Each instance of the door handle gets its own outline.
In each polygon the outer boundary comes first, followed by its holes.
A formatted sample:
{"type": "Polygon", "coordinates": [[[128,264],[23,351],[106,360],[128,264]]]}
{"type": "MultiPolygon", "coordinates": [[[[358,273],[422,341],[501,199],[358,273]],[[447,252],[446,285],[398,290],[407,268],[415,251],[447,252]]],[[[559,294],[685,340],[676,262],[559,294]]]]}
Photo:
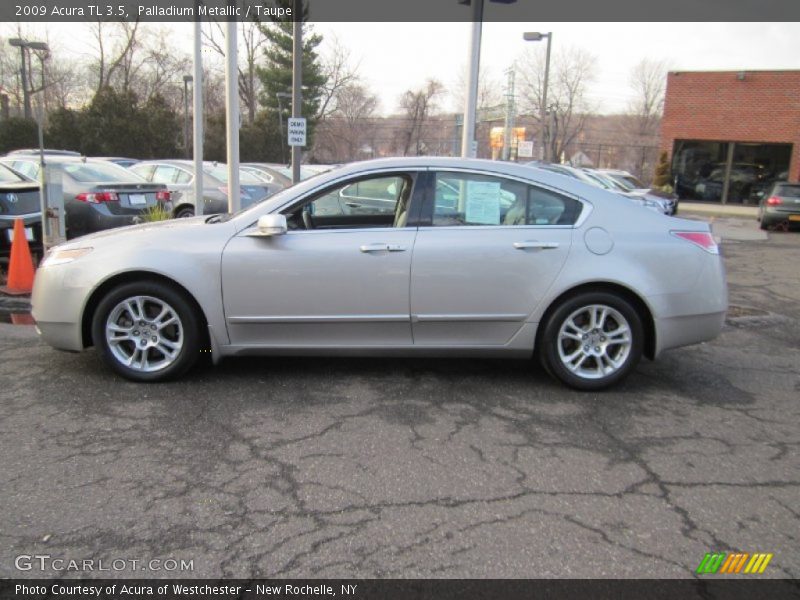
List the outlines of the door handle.
{"type": "Polygon", "coordinates": [[[400,245],[384,243],[374,243],[370,244],[362,245],[359,247],[360,251],[364,253],[379,252],[401,252],[406,250],[406,247],[400,245]]]}
{"type": "Polygon", "coordinates": [[[514,248],[522,250],[527,249],[555,249],[559,247],[559,243],[555,242],[526,241],[525,241],[521,242],[514,242],[513,244],[514,248]]]}
{"type": "Polygon", "coordinates": [[[351,208],[361,208],[362,206],[362,204],[354,202],[345,202],[345,205],[351,208]]]}

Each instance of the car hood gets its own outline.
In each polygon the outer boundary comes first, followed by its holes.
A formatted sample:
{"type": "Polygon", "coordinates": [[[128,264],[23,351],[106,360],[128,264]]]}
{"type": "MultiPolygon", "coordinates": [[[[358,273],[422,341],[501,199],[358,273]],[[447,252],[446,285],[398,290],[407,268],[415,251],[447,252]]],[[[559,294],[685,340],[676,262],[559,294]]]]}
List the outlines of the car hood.
{"type": "Polygon", "coordinates": [[[66,249],[82,247],[89,245],[102,245],[118,243],[137,236],[150,241],[155,237],[165,239],[188,230],[215,226],[206,224],[208,215],[194,217],[144,223],[104,230],[76,238],[58,246],[57,249],[66,249]]]}

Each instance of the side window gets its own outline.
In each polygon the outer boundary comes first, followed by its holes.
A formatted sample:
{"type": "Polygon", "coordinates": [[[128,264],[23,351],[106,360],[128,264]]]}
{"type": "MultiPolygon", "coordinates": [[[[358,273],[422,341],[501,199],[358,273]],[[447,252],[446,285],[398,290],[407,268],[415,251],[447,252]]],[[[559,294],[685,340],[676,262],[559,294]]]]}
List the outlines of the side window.
{"type": "Polygon", "coordinates": [[[570,225],[576,222],[582,207],[579,201],[545,189],[498,177],[484,175],[440,172],[435,175],[435,191],[432,226],[503,226],[536,225],[570,225]]]}
{"type": "Polygon", "coordinates": [[[174,182],[176,168],[165,165],[158,165],[155,169],[152,179],[153,182],[158,183],[169,184],[174,182]]]}
{"type": "Polygon", "coordinates": [[[411,196],[412,180],[408,175],[383,176],[351,181],[331,189],[299,206],[292,207],[286,214],[290,229],[316,229],[382,227],[402,227],[406,225],[408,205],[411,196]]]}
{"type": "Polygon", "coordinates": [[[182,169],[177,169],[177,173],[176,182],[180,184],[185,184],[191,182],[193,178],[192,174],[182,169]]]}
{"type": "Polygon", "coordinates": [[[38,178],[38,173],[39,169],[37,164],[32,162],[24,161],[15,161],[13,164],[13,168],[23,174],[32,179],[37,180],[38,178]]]}

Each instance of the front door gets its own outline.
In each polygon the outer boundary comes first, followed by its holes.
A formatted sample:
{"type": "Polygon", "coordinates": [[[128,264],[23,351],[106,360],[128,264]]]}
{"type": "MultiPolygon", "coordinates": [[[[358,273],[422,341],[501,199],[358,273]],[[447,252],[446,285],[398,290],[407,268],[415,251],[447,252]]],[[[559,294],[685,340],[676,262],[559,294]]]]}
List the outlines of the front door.
{"type": "Polygon", "coordinates": [[[390,194],[394,199],[395,211],[351,212],[343,201],[343,193],[355,182],[340,183],[282,211],[287,217],[289,232],[268,238],[247,236],[249,229],[243,230],[226,245],[222,259],[223,300],[230,339],[234,345],[295,348],[310,347],[365,347],[410,345],[412,341],[409,308],[409,277],[416,227],[407,227],[405,217],[413,191],[415,174],[393,173],[371,176],[368,187],[381,190],[382,201],[390,194]]]}

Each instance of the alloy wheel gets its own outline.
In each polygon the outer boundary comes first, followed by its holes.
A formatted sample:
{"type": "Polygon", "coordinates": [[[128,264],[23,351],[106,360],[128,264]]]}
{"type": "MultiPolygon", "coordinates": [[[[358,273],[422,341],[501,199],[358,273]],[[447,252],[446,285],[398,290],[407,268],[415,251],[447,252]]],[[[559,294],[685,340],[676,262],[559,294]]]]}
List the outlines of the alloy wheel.
{"type": "Polygon", "coordinates": [[[163,300],[152,296],[138,295],[123,299],[111,310],[105,324],[105,334],[108,348],[115,359],[122,365],[137,372],[148,373],[162,370],[173,364],[179,357],[184,344],[184,329],[178,312],[169,304],[163,300]]]}

